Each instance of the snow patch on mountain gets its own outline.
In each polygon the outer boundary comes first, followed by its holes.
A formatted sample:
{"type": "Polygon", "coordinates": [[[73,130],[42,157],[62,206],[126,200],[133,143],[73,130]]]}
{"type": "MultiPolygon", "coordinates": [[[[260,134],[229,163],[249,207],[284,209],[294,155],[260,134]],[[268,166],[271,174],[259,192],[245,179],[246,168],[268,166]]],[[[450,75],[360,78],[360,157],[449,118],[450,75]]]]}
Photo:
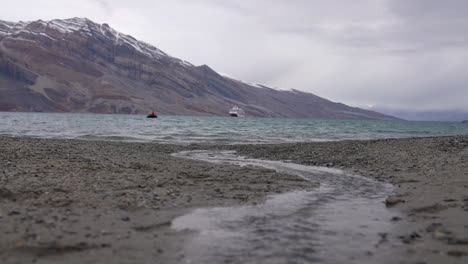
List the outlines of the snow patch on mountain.
{"type": "Polygon", "coordinates": [[[86,18],[72,18],[68,19],[56,19],[48,21],[38,20],[39,21],[19,22],[15,23],[6,21],[0,21],[0,36],[9,36],[13,38],[17,38],[25,40],[17,34],[24,33],[43,36],[53,40],[58,40],[46,32],[47,29],[51,29],[63,34],[68,34],[79,33],[88,36],[93,36],[94,34],[98,34],[112,41],[117,45],[127,45],[139,53],[151,59],[159,60],[164,58],[169,59],[178,64],[184,67],[193,67],[193,65],[188,62],[170,56],[152,45],[142,41],[137,40],[131,36],[123,34],[110,27],[108,24],[98,24],[86,18]],[[36,26],[32,32],[30,29],[34,23],[36,26]],[[41,25],[43,28],[37,28],[37,25],[41,25]]]}
{"type": "Polygon", "coordinates": [[[219,74],[224,77],[232,80],[236,82],[244,84],[244,85],[248,85],[252,87],[267,89],[271,89],[279,91],[295,92],[294,91],[293,89],[286,90],[275,87],[269,87],[261,84],[248,82],[237,79],[233,77],[228,74],[221,72],[216,72],[219,74]]]}

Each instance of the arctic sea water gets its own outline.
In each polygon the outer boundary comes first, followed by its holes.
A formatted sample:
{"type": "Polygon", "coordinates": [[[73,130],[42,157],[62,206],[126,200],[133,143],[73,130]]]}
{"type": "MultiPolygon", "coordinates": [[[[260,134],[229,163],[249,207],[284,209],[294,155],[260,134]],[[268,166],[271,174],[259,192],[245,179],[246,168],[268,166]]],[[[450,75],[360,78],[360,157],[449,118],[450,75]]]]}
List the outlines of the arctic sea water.
{"type": "Polygon", "coordinates": [[[0,136],[80,139],[89,140],[101,140],[182,144],[199,143],[212,144],[275,143],[296,142],[329,141],[351,139],[363,140],[368,139],[451,135],[468,134],[468,123],[445,122],[383,121],[365,120],[334,120],[312,119],[259,118],[204,117],[196,116],[161,116],[157,119],[148,119],[143,115],[76,114],[52,113],[22,113],[0,112],[0,136]]]}

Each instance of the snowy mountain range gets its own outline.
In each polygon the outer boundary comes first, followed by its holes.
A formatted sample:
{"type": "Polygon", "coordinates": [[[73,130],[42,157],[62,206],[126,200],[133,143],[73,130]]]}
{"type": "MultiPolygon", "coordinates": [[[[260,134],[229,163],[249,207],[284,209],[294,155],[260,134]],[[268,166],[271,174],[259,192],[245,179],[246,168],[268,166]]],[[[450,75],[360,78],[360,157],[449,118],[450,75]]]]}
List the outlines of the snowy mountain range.
{"type": "Polygon", "coordinates": [[[0,111],[88,112],[138,114],[156,111],[162,114],[201,115],[226,115],[228,109],[235,105],[243,108],[248,116],[277,117],[337,118],[350,119],[395,119],[390,116],[333,102],[312,94],[295,90],[285,91],[274,89],[261,85],[247,83],[221,75],[206,65],[197,66],[169,55],[153,46],[117,31],[106,24],[99,24],[85,18],[72,18],[47,21],[15,22],[0,21],[0,111]]]}

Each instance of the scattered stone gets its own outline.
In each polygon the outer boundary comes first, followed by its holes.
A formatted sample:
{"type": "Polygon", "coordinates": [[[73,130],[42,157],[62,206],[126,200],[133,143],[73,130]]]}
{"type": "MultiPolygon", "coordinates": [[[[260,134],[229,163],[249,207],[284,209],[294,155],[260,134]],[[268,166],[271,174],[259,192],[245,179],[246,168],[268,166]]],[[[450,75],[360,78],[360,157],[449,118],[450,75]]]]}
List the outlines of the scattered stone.
{"type": "Polygon", "coordinates": [[[8,189],[4,187],[0,187],[0,199],[13,199],[14,197],[13,191],[12,193],[9,189],[8,189]]]}
{"type": "Polygon", "coordinates": [[[121,219],[122,221],[126,221],[126,222],[130,221],[130,218],[128,217],[122,217],[121,219]]]}
{"type": "Polygon", "coordinates": [[[53,191],[55,192],[70,193],[70,191],[62,188],[54,188],[53,191]]]}
{"type": "Polygon", "coordinates": [[[395,216],[391,218],[391,221],[399,221],[403,218],[395,216]]]}
{"type": "Polygon", "coordinates": [[[409,179],[407,180],[402,180],[395,182],[395,184],[410,183],[417,183],[421,181],[418,180],[409,179]]]}
{"type": "Polygon", "coordinates": [[[39,245],[31,245],[24,241],[17,241],[16,245],[16,249],[23,251],[32,252],[30,251],[36,252],[40,255],[61,254],[69,252],[77,252],[95,248],[96,246],[85,242],[81,242],[73,244],[62,244],[55,241],[48,242],[44,243],[40,243],[39,245]]]}
{"type": "Polygon", "coordinates": [[[412,209],[412,212],[417,213],[437,213],[441,211],[446,210],[448,207],[437,203],[429,206],[427,206],[421,207],[412,209]]]}
{"type": "Polygon", "coordinates": [[[380,237],[380,239],[375,246],[376,248],[380,246],[382,244],[388,242],[388,234],[386,233],[378,233],[378,234],[380,237]]]}
{"type": "Polygon", "coordinates": [[[452,236],[453,237],[449,237],[447,243],[451,245],[468,245],[468,238],[459,238],[452,236]]]}
{"type": "Polygon", "coordinates": [[[171,221],[167,221],[165,222],[157,223],[149,225],[138,226],[134,226],[133,229],[137,231],[147,231],[155,229],[160,229],[158,228],[166,227],[171,225],[171,221]]]}
{"type": "Polygon", "coordinates": [[[448,241],[448,240],[453,238],[453,236],[452,232],[448,231],[434,231],[432,237],[435,239],[439,240],[443,240],[448,241]]]}
{"type": "Polygon", "coordinates": [[[458,250],[449,250],[448,252],[447,250],[447,255],[451,256],[456,257],[468,256],[468,251],[458,250]]]}
{"type": "Polygon", "coordinates": [[[11,211],[7,214],[10,216],[16,215],[20,215],[20,212],[16,211],[11,211]]]}
{"type": "Polygon", "coordinates": [[[403,203],[406,201],[402,199],[395,196],[392,196],[388,197],[385,201],[385,203],[387,207],[391,207],[399,203],[403,203]]]}
{"type": "Polygon", "coordinates": [[[433,232],[440,228],[443,225],[440,223],[434,223],[430,224],[426,229],[426,232],[433,232]]]}
{"type": "Polygon", "coordinates": [[[421,237],[418,232],[414,232],[408,235],[398,237],[401,239],[403,243],[408,244],[412,243],[413,242],[421,237]]]}

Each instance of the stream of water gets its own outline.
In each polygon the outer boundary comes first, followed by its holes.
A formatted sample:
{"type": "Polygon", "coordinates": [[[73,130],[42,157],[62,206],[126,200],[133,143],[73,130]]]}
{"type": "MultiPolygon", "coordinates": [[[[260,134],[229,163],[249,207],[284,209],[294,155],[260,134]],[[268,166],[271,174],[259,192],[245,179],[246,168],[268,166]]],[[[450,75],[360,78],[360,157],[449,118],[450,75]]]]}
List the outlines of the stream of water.
{"type": "Polygon", "coordinates": [[[241,166],[257,166],[273,169],[279,172],[293,174],[308,180],[320,183],[320,187],[312,191],[297,191],[271,196],[265,203],[245,206],[208,208],[198,209],[173,221],[172,228],[176,230],[194,230],[197,234],[186,243],[185,250],[187,263],[359,263],[365,263],[370,260],[368,254],[379,245],[383,233],[389,232],[393,225],[390,219],[397,214],[386,209],[383,205],[384,200],[393,190],[393,186],[356,175],[352,175],[336,169],[307,166],[283,162],[252,159],[241,157],[230,151],[188,151],[174,154],[178,157],[207,161],[220,164],[233,164],[241,166]]]}

